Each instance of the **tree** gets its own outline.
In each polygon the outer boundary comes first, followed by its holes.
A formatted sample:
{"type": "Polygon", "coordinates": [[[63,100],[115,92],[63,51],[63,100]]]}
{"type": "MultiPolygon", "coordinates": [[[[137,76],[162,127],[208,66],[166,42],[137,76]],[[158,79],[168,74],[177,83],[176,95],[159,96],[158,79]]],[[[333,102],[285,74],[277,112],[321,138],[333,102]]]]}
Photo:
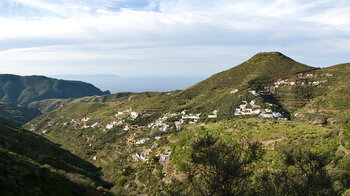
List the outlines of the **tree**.
{"type": "Polygon", "coordinates": [[[190,158],[191,166],[188,171],[188,181],[193,189],[192,194],[197,195],[209,195],[207,196],[218,195],[227,196],[247,194],[249,191],[253,190],[251,187],[251,177],[253,173],[253,163],[262,158],[264,152],[261,148],[261,144],[257,142],[249,143],[247,149],[245,149],[241,146],[237,144],[233,145],[229,145],[221,141],[209,134],[206,135],[198,139],[192,146],[193,151],[190,158]]]}
{"type": "Polygon", "coordinates": [[[328,159],[326,156],[307,150],[295,149],[293,150],[283,151],[281,158],[282,165],[280,170],[269,172],[265,172],[260,174],[257,180],[260,188],[258,192],[262,195],[296,195],[300,196],[305,195],[337,195],[332,186],[332,181],[325,167],[329,164],[328,159]]]}

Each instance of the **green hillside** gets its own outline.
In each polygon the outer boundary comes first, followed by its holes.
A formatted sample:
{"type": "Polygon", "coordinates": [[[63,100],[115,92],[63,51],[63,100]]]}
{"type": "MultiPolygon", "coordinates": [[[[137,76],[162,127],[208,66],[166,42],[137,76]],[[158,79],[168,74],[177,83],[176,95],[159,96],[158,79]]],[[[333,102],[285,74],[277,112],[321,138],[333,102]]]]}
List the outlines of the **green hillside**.
{"type": "MultiPolygon", "coordinates": [[[[254,97],[247,91],[251,90],[257,90],[265,85],[271,85],[275,79],[282,77],[288,77],[303,72],[311,71],[318,69],[297,62],[286,56],[278,52],[266,52],[257,54],[245,62],[228,70],[218,73],[203,81],[182,91],[177,95],[175,97],[185,103],[183,108],[192,108],[197,111],[208,112],[215,110],[220,110],[225,119],[234,117],[234,109],[244,101],[250,100],[254,97]],[[231,93],[236,90],[238,93],[231,93]]],[[[272,103],[279,105],[281,104],[272,96],[266,96],[262,99],[267,99],[272,103]]]]}
{"type": "Polygon", "coordinates": [[[10,103],[1,103],[0,101],[0,117],[2,117],[10,120],[19,125],[22,125],[26,123],[36,117],[42,114],[41,113],[39,110],[38,110],[34,108],[30,108],[25,106],[20,106],[10,103]]]}
{"type": "Polygon", "coordinates": [[[15,104],[26,105],[32,102],[46,99],[57,98],[77,98],[87,96],[109,94],[109,92],[103,92],[91,84],[83,82],[77,81],[72,81],[60,80],[46,77],[42,76],[21,76],[6,74],[0,74],[0,102],[10,102],[15,104]]]}
{"type": "Polygon", "coordinates": [[[347,122],[350,118],[350,79],[350,63],[346,64],[342,64],[329,67],[319,70],[315,73],[326,78],[330,82],[327,82],[327,90],[322,95],[317,97],[313,99],[303,108],[299,109],[296,113],[298,114],[297,119],[307,119],[310,121],[317,119],[320,119],[326,122],[333,124],[343,123],[347,122]]]}
{"type": "Polygon", "coordinates": [[[278,52],[267,52],[265,53],[259,53],[249,59],[245,62],[228,70],[218,73],[203,81],[183,91],[180,95],[190,99],[200,94],[202,94],[212,90],[219,89],[227,89],[238,88],[236,89],[244,88],[248,83],[248,82],[256,79],[260,79],[272,77],[277,77],[284,76],[307,71],[313,70],[317,69],[297,62],[286,56],[278,52]]]}

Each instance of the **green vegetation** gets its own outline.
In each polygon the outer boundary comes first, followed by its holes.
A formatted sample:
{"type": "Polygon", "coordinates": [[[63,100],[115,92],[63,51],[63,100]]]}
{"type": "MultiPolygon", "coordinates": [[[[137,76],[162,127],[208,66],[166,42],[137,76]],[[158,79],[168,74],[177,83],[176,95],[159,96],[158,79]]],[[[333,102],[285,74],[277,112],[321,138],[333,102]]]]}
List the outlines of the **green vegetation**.
{"type": "Polygon", "coordinates": [[[207,133],[207,134],[201,137],[191,145],[192,151],[189,162],[185,167],[187,170],[187,179],[180,182],[175,180],[173,184],[167,185],[167,190],[170,195],[216,195],[220,196],[229,195],[340,195],[349,187],[348,182],[345,178],[350,174],[348,157],[342,160],[336,169],[325,169],[330,162],[327,156],[303,148],[285,149],[279,154],[280,159],[275,161],[281,166],[274,169],[270,168],[260,171],[257,166],[263,164],[264,151],[260,142],[247,143],[245,148],[237,143],[231,145],[221,141],[207,133]],[[334,171],[338,171],[338,175],[334,175],[334,171]],[[180,191],[177,187],[181,187],[180,191]]]}

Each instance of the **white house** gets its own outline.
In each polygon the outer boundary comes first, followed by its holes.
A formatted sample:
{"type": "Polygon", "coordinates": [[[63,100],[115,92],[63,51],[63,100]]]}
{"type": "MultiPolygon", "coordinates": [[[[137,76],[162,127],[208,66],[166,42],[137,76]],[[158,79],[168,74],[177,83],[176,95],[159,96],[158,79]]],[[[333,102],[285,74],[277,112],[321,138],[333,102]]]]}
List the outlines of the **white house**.
{"type": "Polygon", "coordinates": [[[235,89],[233,90],[229,93],[234,94],[238,92],[238,89],[235,89]]]}
{"type": "Polygon", "coordinates": [[[146,139],[142,139],[140,140],[135,142],[135,144],[143,144],[147,142],[148,140],[149,142],[149,138],[144,138],[146,139]]]}
{"type": "Polygon", "coordinates": [[[93,128],[99,124],[97,122],[92,125],[90,126],[93,128]]]}
{"type": "Polygon", "coordinates": [[[116,114],[115,113],[115,117],[118,117],[124,114],[124,112],[117,111],[119,112],[116,114]]]}
{"type": "Polygon", "coordinates": [[[250,90],[252,91],[248,91],[255,96],[256,96],[260,95],[254,90],[250,90]]]}
{"type": "Polygon", "coordinates": [[[201,113],[194,115],[193,114],[185,115],[182,116],[182,119],[200,119],[200,117],[201,113]]]}
{"type": "Polygon", "coordinates": [[[106,127],[106,129],[111,129],[115,126],[112,124],[107,124],[106,127]]]}
{"type": "Polygon", "coordinates": [[[49,130],[45,130],[41,132],[44,134],[46,134],[50,132],[49,130]]]}
{"type": "Polygon", "coordinates": [[[272,119],[273,117],[272,113],[262,113],[258,116],[260,116],[264,118],[268,118],[272,119]]]}
{"type": "Polygon", "coordinates": [[[128,131],[130,129],[128,125],[126,125],[123,130],[124,131],[128,131]]]}
{"type": "Polygon", "coordinates": [[[81,120],[84,122],[86,122],[91,119],[89,117],[85,117],[81,120]]]}
{"type": "Polygon", "coordinates": [[[209,113],[208,118],[217,118],[218,110],[214,110],[212,113],[214,114],[210,114],[209,113]]]}
{"type": "Polygon", "coordinates": [[[136,112],[132,112],[131,111],[130,116],[132,119],[136,119],[137,118],[139,114],[136,112]]]}
{"type": "MultiPolygon", "coordinates": [[[[181,123],[182,125],[181,121],[175,121],[175,126],[177,131],[179,131],[181,128],[181,123]]],[[[181,120],[182,120],[182,119],[181,118],[181,120]]]]}

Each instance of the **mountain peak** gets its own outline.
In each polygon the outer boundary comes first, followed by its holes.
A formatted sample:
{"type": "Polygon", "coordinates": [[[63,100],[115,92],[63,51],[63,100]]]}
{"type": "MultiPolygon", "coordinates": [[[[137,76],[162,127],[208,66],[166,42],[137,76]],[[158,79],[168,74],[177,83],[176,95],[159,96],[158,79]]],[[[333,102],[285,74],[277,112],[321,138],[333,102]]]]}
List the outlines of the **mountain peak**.
{"type": "Polygon", "coordinates": [[[228,70],[216,74],[184,91],[184,95],[186,93],[193,97],[203,92],[208,91],[212,89],[225,88],[238,88],[245,85],[250,81],[254,80],[258,78],[264,78],[282,76],[294,74],[296,73],[314,70],[316,68],[299,63],[288,57],[279,52],[263,52],[255,55],[248,60],[228,70]]]}
{"type": "Polygon", "coordinates": [[[253,56],[247,61],[245,62],[260,61],[265,61],[263,60],[269,61],[280,60],[287,59],[291,61],[295,61],[294,60],[290,58],[279,52],[260,52],[262,53],[258,53],[253,56]]]}

